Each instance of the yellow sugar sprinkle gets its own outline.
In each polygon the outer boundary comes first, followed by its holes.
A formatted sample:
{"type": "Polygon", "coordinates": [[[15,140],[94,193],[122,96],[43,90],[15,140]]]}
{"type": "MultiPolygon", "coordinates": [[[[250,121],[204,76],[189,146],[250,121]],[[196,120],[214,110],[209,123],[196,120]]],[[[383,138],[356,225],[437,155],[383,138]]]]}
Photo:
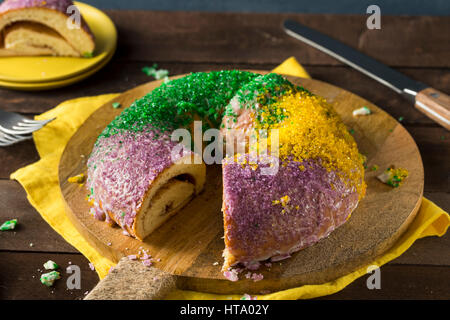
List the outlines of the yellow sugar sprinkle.
{"type": "Polygon", "coordinates": [[[273,200],[272,203],[274,205],[276,205],[281,204],[284,208],[289,203],[290,199],[291,198],[287,195],[284,196],[279,199],[281,200],[273,200]]]}
{"type": "MultiPolygon", "coordinates": [[[[301,92],[289,92],[278,99],[270,108],[276,108],[288,116],[282,121],[271,125],[259,122],[257,125],[259,129],[278,129],[279,139],[279,155],[281,160],[288,160],[290,156],[294,160],[301,162],[310,159],[321,161],[321,165],[329,171],[334,170],[341,176],[346,183],[355,188],[361,199],[365,192],[363,157],[359,152],[354,139],[330,104],[323,98],[300,91],[301,92]]],[[[262,113],[267,115],[274,114],[263,108],[262,113]]],[[[271,138],[266,141],[270,144],[271,138]]]]}
{"type": "Polygon", "coordinates": [[[85,176],[82,172],[81,174],[71,177],[69,177],[67,181],[70,183],[72,183],[83,184],[85,180],[85,176]]]}

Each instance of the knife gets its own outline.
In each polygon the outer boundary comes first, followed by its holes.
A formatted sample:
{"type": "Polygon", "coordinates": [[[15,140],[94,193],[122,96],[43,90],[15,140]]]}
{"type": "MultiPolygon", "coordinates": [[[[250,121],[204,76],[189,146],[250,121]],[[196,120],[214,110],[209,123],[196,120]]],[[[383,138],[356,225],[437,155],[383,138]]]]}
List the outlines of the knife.
{"type": "Polygon", "coordinates": [[[291,36],[308,44],[321,51],[354,68],[400,94],[407,99],[414,103],[416,108],[433,120],[441,125],[448,130],[450,130],[450,97],[447,95],[423,83],[414,80],[392,69],[370,57],[328,36],[294,21],[290,20],[285,20],[283,26],[286,33],[291,36]]]}

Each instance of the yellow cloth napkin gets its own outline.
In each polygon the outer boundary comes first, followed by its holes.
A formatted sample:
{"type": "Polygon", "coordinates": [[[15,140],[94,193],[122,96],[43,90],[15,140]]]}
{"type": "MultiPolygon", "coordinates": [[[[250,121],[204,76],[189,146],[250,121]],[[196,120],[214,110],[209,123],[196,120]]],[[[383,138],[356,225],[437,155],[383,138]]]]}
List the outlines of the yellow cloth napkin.
{"type": "MultiPolygon", "coordinates": [[[[58,164],[65,146],[71,137],[81,125],[91,114],[105,103],[115,98],[118,94],[107,94],[98,96],[81,98],[64,102],[55,108],[36,117],[36,119],[46,119],[55,117],[57,119],[33,134],[37,150],[41,158],[38,162],[18,170],[11,175],[11,179],[19,181],[26,191],[28,199],[47,223],[67,241],[76,248],[93,263],[100,278],[104,278],[114,263],[101,255],[85,240],[72,224],[66,215],[58,180],[58,164]]],[[[415,219],[408,230],[394,246],[383,255],[374,259],[369,265],[381,266],[399,256],[409,248],[417,239],[428,236],[443,236],[450,224],[450,215],[425,198],[415,219]]],[[[367,265],[358,270],[328,283],[315,285],[308,285],[265,295],[259,295],[257,299],[301,299],[312,298],[332,294],[341,290],[356,279],[366,274],[367,265]]],[[[239,299],[242,295],[219,295],[180,290],[176,290],[169,294],[168,299],[239,299]]],[[[273,71],[283,74],[305,77],[310,77],[299,63],[292,56],[273,71]]]]}

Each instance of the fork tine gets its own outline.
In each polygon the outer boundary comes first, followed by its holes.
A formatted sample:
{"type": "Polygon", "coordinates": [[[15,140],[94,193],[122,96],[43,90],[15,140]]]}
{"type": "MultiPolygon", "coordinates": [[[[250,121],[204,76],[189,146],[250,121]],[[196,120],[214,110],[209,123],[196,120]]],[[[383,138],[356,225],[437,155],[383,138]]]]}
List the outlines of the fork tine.
{"type": "Polygon", "coordinates": [[[46,124],[56,119],[57,118],[51,118],[53,119],[42,120],[38,120],[24,119],[22,122],[26,123],[39,124],[45,125],[46,124]]]}
{"type": "Polygon", "coordinates": [[[40,126],[41,128],[42,126],[42,124],[37,123],[31,124],[33,123],[25,123],[19,122],[16,127],[27,128],[31,128],[40,126]]]}
{"type": "Polygon", "coordinates": [[[0,146],[7,146],[12,145],[19,142],[32,138],[32,135],[24,136],[17,136],[15,139],[11,136],[7,135],[3,135],[1,136],[0,137],[0,146]]]}
{"type": "Polygon", "coordinates": [[[0,131],[7,134],[16,135],[20,135],[29,134],[41,128],[38,128],[40,127],[30,129],[22,128],[19,129],[21,130],[12,130],[5,128],[1,126],[0,127],[0,131]]]}
{"type": "Polygon", "coordinates": [[[39,127],[43,127],[43,125],[38,123],[34,124],[28,123],[18,123],[17,125],[12,128],[17,127],[20,129],[32,128],[39,127]]]}
{"type": "Polygon", "coordinates": [[[31,138],[33,136],[31,135],[12,135],[3,133],[3,136],[0,138],[4,138],[4,140],[15,141],[19,141],[31,138]]]}
{"type": "Polygon", "coordinates": [[[13,126],[12,129],[16,132],[10,134],[24,134],[33,132],[38,130],[43,127],[41,126],[27,127],[23,127],[13,126]]]}
{"type": "Polygon", "coordinates": [[[6,135],[5,135],[1,137],[1,140],[5,142],[12,142],[18,140],[10,136],[6,135]]]}

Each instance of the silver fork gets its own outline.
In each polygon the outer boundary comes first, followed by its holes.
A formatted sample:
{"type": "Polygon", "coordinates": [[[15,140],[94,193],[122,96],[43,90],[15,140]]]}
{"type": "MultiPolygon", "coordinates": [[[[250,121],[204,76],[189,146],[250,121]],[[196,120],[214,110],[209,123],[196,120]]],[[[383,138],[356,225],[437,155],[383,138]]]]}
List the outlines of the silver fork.
{"type": "Polygon", "coordinates": [[[5,146],[9,145],[31,138],[31,133],[40,129],[45,125],[55,119],[41,120],[32,120],[15,113],[0,110],[0,146],[5,146]]]}
{"type": "Polygon", "coordinates": [[[55,119],[43,120],[32,120],[22,116],[16,113],[8,112],[0,110],[0,131],[1,131],[7,134],[15,135],[19,135],[28,134],[38,130],[48,123],[55,119]]]}
{"type": "Polygon", "coordinates": [[[7,146],[32,138],[32,134],[24,135],[10,135],[0,131],[0,147],[7,146]]]}

